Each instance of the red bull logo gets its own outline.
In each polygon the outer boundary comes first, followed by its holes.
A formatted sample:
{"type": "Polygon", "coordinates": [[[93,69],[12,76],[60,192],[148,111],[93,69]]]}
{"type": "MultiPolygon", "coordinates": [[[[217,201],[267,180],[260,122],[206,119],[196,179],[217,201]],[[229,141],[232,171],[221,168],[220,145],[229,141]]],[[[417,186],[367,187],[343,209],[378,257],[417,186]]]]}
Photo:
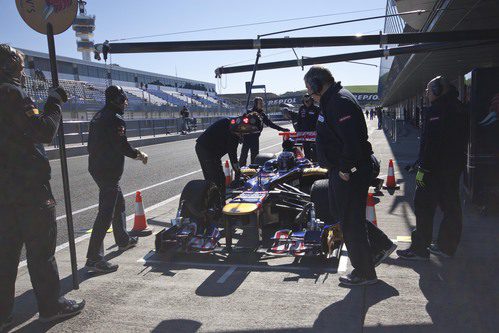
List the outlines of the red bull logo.
{"type": "Polygon", "coordinates": [[[45,0],[46,4],[44,12],[44,17],[46,21],[53,13],[57,13],[70,7],[73,1],[77,1],[75,0],[45,0]]]}

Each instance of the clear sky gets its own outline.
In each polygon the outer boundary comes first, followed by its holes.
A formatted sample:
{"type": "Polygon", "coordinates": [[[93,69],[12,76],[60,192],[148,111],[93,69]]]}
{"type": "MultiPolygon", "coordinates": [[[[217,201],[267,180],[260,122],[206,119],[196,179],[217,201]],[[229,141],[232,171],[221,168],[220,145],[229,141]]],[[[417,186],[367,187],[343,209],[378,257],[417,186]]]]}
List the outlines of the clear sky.
{"type": "MultiPolygon", "coordinates": [[[[312,1],[296,0],[255,0],[251,1],[223,0],[200,1],[192,0],[87,0],[87,12],[96,16],[95,42],[135,36],[143,36],[225,26],[326,15],[330,16],[193,33],[170,35],[133,41],[163,41],[254,38],[259,34],[304,26],[378,15],[383,15],[386,0],[316,0],[312,1]]],[[[235,93],[244,91],[244,82],[250,80],[251,73],[224,75],[221,81],[214,78],[214,69],[220,66],[231,64],[253,64],[257,50],[238,51],[186,52],[113,55],[112,61],[122,66],[165,74],[183,77],[217,83],[217,93],[235,93]]],[[[36,51],[47,52],[46,38],[27,27],[18,14],[14,0],[0,0],[0,42],[36,51]]],[[[299,67],[258,72],[254,84],[265,84],[268,91],[276,93],[304,89],[302,78],[305,72],[299,67]]],[[[336,79],[346,85],[377,84],[379,68],[349,63],[328,64],[336,79]]],[[[383,26],[384,19],[374,20],[290,33],[276,36],[305,37],[315,36],[352,35],[358,33],[377,33],[383,26]]],[[[310,57],[376,49],[376,46],[356,47],[301,48],[296,50],[299,57],[306,56],[310,57]]],[[[77,52],[74,31],[70,30],[56,37],[57,54],[81,59],[81,54],[77,52]]],[[[295,59],[291,49],[262,50],[261,62],[295,59]]],[[[364,60],[372,64],[379,65],[379,59],[364,60]]]]}

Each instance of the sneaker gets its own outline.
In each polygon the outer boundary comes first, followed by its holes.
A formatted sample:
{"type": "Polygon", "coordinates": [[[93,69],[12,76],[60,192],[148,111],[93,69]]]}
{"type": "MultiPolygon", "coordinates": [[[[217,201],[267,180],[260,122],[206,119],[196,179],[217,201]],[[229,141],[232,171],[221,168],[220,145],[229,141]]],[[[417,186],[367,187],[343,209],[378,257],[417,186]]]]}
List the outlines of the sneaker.
{"type": "Polygon", "coordinates": [[[138,243],[138,237],[130,237],[130,238],[127,244],[123,246],[119,246],[119,251],[125,251],[136,246],[138,243]]]}
{"type": "Polygon", "coordinates": [[[442,251],[437,244],[431,244],[428,248],[429,252],[435,255],[440,256],[446,258],[451,258],[452,256],[442,251]]]}
{"type": "Polygon", "coordinates": [[[86,267],[88,272],[91,273],[105,273],[103,274],[111,273],[117,271],[119,266],[117,264],[113,264],[103,259],[98,261],[93,261],[87,260],[85,267],[86,267]]]}
{"type": "Polygon", "coordinates": [[[376,278],[369,279],[356,276],[350,273],[351,274],[349,274],[345,276],[341,276],[339,279],[340,283],[347,286],[356,286],[369,285],[376,284],[379,280],[376,278]]]}
{"type": "Polygon", "coordinates": [[[419,261],[429,260],[429,254],[423,255],[416,253],[413,249],[409,248],[405,250],[397,250],[397,252],[396,252],[399,257],[400,258],[408,260],[421,260],[419,261]]]}
{"type": "Polygon", "coordinates": [[[74,300],[70,300],[63,298],[63,302],[60,302],[59,308],[57,312],[49,315],[44,315],[40,314],[39,320],[44,323],[62,319],[71,317],[76,315],[80,313],[83,309],[85,305],[85,300],[78,301],[74,300]]]}
{"type": "Polygon", "coordinates": [[[384,260],[390,256],[390,254],[394,252],[397,247],[397,245],[396,244],[392,244],[392,245],[389,249],[385,250],[382,251],[375,256],[373,260],[375,267],[379,266],[384,260]]]}
{"type": "Polygon", "coordinates": [[[2,332],[6,331],[11,327],[13,323],[13,318],[11,314],[5,321],[1,322],[0,323],[0,332],[2,332]]]}

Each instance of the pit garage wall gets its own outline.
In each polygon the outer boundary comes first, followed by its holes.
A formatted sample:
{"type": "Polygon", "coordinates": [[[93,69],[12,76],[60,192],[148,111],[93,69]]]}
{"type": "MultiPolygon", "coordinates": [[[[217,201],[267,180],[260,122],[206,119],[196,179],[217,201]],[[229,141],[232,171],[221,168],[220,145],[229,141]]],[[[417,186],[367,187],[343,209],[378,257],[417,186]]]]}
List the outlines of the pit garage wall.
{"type": "MultiPolygon", "coordinates": [[[[463,177],[465,192],[469,201],[477,205],[485,207],[492,205],[499,197],[499,120],[483,124],[484,119],[494,111],[499,119],[499,67],[493,68],[479,68],[450,80],[453,85],[458,89],[460,100],[464,103],[469,116],[469,142],[467,150],[467,163],[463,177]]],[[[424,91],[418,91],[413,97],[394,105],[385,108],[385,112],[392,115],[396,115],[397,119],[417,127],[421,127],[424,120],[424,114],[429,105],[424,91]]]]}
{"type": "Polygon", "coordinates": [[[476,69],[466,75],[466,80],[468,84],[468,88],[465,92],[465,99],[469,107],[470,125],[468,152],[468,157],[464,180],[466,192],[472,203],[487,207],[495,204],[499,196],[499,120],[493,121],[494,112],[496,119],[499,114],[499,67],[487,68],[476,69]]]}

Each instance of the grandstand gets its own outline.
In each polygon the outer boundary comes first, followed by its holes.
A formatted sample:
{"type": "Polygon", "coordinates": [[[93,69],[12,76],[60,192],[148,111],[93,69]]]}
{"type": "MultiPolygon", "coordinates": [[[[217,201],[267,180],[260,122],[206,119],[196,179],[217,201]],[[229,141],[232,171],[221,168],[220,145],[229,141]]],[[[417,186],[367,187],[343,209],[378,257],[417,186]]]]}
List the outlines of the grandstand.
{"type": "MultiPolygon", "coordinates": [[[[211,83],[153,73],[123,67],[116,65],[107,65],[58,56],[57,61],[60,83],[66,90],[71,98],[65,111],[95,111],[102,107],[104,100],[104,91],[110,83],[122,86],[129,99],[129,111],[174,111],[184,106],[192,110],[200,110],[208,112],[212,110],[222,111],[232,107],[215,93],[215,85],[211,83]]],[[[47,91],[51,84],[50,64],[48,54],[23,49],[19,49],[26,54],[25,65],[27,78],[26,87],[27,93],[37,103],[43,103],[47,97],[47,91]]]]}

